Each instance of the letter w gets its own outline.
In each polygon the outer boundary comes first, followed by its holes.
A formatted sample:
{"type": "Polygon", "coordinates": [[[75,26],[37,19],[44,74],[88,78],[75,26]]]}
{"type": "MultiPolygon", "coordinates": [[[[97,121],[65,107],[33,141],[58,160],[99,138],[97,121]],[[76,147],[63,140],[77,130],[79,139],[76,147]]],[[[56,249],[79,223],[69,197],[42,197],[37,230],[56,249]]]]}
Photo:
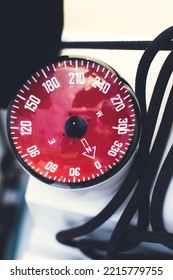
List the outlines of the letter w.
{"type": "Polygon", "coordinates": [[[103,116],[103,112],[101,110],[96,113],[97,117],[99,117],[103,116]]]}

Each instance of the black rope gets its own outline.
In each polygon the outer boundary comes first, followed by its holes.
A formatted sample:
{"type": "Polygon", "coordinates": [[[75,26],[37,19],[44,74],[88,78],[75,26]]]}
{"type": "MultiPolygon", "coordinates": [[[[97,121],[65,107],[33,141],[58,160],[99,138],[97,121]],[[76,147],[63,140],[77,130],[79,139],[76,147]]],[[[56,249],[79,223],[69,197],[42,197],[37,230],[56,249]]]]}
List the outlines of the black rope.
{"type": "MultiPolygon", "coordinates": [[[[164,198],[173,173],[173,147],[171,147],[162,166],[160,167],[163,156],[170,132],[172,127],[173,117],[172,111],[173,105],[173,87],[170,91],[159,128],[153,144],[153,138],[160,109],[173,68],[173,51],[168,55],[160,70],[152,95],[148,109],[146,105],[146,83],[149,69],[152,62],[158,52],[163,49],[166,49],[168,45],[172,45],[173,31],[173,27],[170,27],[159,35],[154,41],[149,44],[140,61],[136,76],[136,94],[141,108],[142,122],[143,128],[139,148],[132,166],[128,174],[121,187],[112,199],[100,213],[81,226],[60,232],[56,236],[57,240],[62,243],[70,246],[78,248],[89,257],[95,259],[118,259],[122,258],[122,252],[126,252],[132,250],[142,242],[159,243],[172,249],[173,247],[173,234],[167,232],[164,228],[162,214],[164,198]],[[105,241],[97,240],[93,240],[89,238],[89,233],[97,229],[113,215],[133,190],[133,193],[126,206],[120,218],[112,231],[110,239],[105,241]],[[137,224],[132,230],[130,224],[133,217],[137,212],[137,224]],[[154,188],[153,195],[150,204],[150,195],[154,183],[154,188]],[[150,221],[152,226],[152,231],[147,231],[150,221]],[[159,168],[160,168],[159,175],[157,176],[159,168]]],[[[123,255],[127,258],[127,253],[123,255]]]]}

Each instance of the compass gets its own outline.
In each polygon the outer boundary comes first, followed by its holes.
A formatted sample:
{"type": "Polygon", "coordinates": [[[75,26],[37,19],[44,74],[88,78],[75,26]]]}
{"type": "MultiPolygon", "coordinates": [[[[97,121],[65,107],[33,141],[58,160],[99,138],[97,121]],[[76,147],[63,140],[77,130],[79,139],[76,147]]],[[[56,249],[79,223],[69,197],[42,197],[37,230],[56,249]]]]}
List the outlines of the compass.
{"type": "Polygon", "coordinates": [[[101,61],[92,58],[63,56],[58,58],[55,62],[41,69],[35,73],[25,82],[9,105],[7,120],[8,136],[13,150],[19,161],[27,172],[45,183],[65,188],[79,189],[97,185],[98,183],[106,181],[113,177],[121,170],[130,163],[137,147],[140,134],[140,110],[134,92],[125,80],[112,68],[101,61]]]}

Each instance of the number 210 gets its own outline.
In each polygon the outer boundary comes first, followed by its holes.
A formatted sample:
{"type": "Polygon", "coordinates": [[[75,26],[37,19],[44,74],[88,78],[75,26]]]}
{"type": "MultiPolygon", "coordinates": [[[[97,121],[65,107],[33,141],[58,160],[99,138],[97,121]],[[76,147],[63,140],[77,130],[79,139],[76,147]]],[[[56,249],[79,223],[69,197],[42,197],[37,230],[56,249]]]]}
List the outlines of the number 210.
{"type": "Polygon", "coordinates": [[[69,79],[69,84],[73,85],[74,84],[84,84],[85,82],[84,77],[84,73],[77,72],[77,73],[70,72],[69,74],[70,80],[69,79]]]}

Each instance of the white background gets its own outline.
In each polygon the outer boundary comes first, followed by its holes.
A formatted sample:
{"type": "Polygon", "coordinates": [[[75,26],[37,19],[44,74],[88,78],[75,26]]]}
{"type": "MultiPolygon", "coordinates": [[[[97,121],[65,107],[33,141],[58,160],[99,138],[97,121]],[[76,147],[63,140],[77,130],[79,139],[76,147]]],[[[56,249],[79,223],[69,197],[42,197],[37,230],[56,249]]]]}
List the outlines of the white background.
{"type": "Polygon", "coordinates": [[[165,29],[173,24],[173,16],[172,12],[173,4],[172,0],[124,0],[64,0],[64,9],[65,15],[63,40],[90,40],[88,39],[101,40],[149,40],[154,39],[155,36],[165,29]]]}

